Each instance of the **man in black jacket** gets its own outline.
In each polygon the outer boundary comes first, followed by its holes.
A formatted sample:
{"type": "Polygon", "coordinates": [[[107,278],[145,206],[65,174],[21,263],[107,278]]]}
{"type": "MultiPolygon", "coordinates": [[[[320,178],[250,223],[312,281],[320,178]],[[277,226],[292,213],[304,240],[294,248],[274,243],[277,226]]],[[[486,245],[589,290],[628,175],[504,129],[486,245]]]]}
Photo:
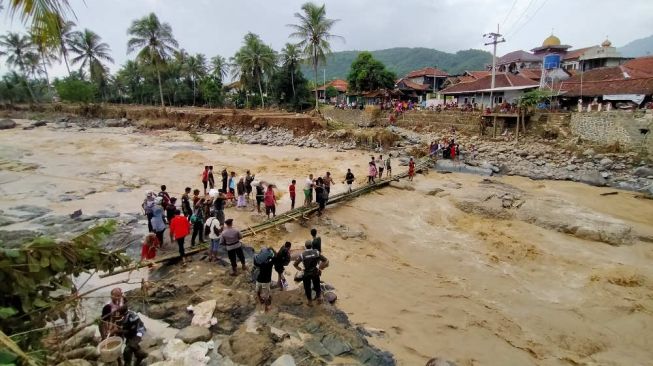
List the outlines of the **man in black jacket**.
{"type": "Polygon", "coordinates": [[[140,344],[142,338],[146,330],[144,324],[135,312],[129,310],[127,305],[125,303],[118,311],[118,324],[120,327],[119,335],[125,339],[125,347],[123,355],[124,366],[132,366],[132,357],[134,357],[135,355],[134,366],[140,366],[142,362],[149,355],[141,349],[140,344]]]}
{"type": "Polygon", "coordinates": [[[305,244],[306,249],[298,258],[294,263],[294,266],[297,270],[305,272],[302,279],[306,296],[308,301],[308,306],[312,306],[312,290],[316,291],[316,298],[319,304],[321,301],[321,293],[320,280],[321,270],[327,267],[329,263],[327,258],[320,254],[320,252],[312,248],[312,240],[307,240],[305,244]],[[303,269],[298,265],[303,264],[304,268],[303,269]]]}

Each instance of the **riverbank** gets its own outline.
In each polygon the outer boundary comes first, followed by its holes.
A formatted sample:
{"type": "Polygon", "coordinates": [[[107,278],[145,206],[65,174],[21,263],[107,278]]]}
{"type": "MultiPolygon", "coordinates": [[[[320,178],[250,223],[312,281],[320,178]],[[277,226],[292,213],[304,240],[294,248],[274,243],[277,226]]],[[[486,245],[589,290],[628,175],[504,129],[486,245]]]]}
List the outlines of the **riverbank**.
{"type": "MultiPolygon", "coordinates": [[[[653,201],[638,198],[636,193],[568,181],[532,180],[515,176],[486,176],[432,173],[327,209],[326,216],[287,224],[252,238],[251,246],[269,245],[277,248],[287,239],[299,248],[313,226],[322,235],[324,252],[332,263],[322,278],[338,292],[337,309],[341,309],[352,324],[351,332],[361,332],[373,348],[390,352],[399,365],[423,364],[431,357],[442,357],[463,365],[551,365],[565,363],[613,365],[646,364],[652,356],[646,335],[653,322],[652,279],[653,201]]],[[[61,235],[83,225],[78,221],[54,222],[78,210],[94,220],[104,220],[98,214],[125,220],[132,242],[121,238],[115,245],[124,245],[136,254],[147,225],[138,211],[145,192],[166,183],[171,194],[178,197],[186,186],[199,187],[202,167],[208,163],[241,173],[248,169],[265,181],[275,183],[281,192],[279,212],[289,209],[287,186],[292,178],[302,181],[308,173],[321,174],[330,170],[337,181],[332,192],[341,192],[344,173],[349,167],[357,175],[357,184],[364,184],[369,151],[244,144],[217,134],[164,130],[139,130],[132,126],[88,128],[44,126],[25,131],[20,128],[33,122],[19,121],[20,127],[0,132],[1,186],[0,207],[12,221],[1,228],[3,234],[20,229],[61,235]],[[40,212],[19,211],[21,204],[40,208],[40,212]]],[[[228,283],[221,266],[195,261],[187,269],[189,278],[212,279],[199,300],[182,294],[175,316],[188,316],[180,304],[211,299],[234,299],[248,315],[253,309],[251,285],[228,283]],[[235,295],[227,298],[223,293],[228,286],[235,295]]],[[[294,290],[279,296],[275,315],[295,311],[312,316],[300,302],[301,292],[294,290]]],[[[254,211],[229,208],[227,212],[242,229],[264,219],[254,211]]],[[[247,329],[246,323],[235,322],[231,331],[223,331],[224,342],[236,342],[247,329]]],[[[339,317],[326,308],[313,309],[330,322],[339,317]]],[[[176,325],[171,316],[162,318],[176,325]]]]}

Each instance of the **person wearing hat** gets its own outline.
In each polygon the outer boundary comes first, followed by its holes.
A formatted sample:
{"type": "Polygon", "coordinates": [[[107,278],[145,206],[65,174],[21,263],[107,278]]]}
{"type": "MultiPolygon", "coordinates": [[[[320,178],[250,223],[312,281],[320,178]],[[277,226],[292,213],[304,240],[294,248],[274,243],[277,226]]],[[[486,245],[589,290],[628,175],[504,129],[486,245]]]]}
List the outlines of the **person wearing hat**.
{"type": "Polygon", "coordinates": [[[244,272],[247,268],[241,242],[242,236],[240,230],[233,228],[233,219],[229,219],[225,220],[225,228],[221,234],[220,245],[225,247],[232,267],[231,276],[237,276],[237,257],[240,261],[244,272]]]}
{"type": "Polygon", "coordinates": [[[149,232],[154,232],[152,225],[151,220],[153,216],[153,208],[156,203],[155,201],[156,195],[157,194],[153,191],[148,191],[144,200],[142,204],[142,208],[144,212],[147,217],[148,223],[148,228],[149,232]]]}
{"type": "Polygon", "coordinates": [[[327,267],[329,263],[327,258],[323,256],[320,252],[312,247],[313,241],[308,239],[305,243],[306,250],[300,255],[294,263],[294,267],[299,271],[303,271],[304,272],[302,280],[305,292],[308,302],[308,306],[312,306],[312,290],[316,291],[316,298],[319,304],[322,301],[321,296],[321,291],[320,280],[321,270],[327,267]],[[303,269],[298,265],[303,264],[303,269]]]}

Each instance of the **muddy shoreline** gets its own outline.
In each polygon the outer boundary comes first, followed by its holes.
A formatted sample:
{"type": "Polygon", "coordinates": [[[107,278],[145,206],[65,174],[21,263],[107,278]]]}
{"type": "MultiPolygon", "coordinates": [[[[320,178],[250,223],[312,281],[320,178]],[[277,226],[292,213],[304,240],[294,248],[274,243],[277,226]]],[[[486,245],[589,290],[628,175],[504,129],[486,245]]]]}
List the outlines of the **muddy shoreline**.
{"type": "MultiPolygon", "coordinates": [[[[652,279],[653,201],[637,198],[640,193],[629,192],[607,187],[595,187],[570,181],[536,180],[506,175],[488,177],[457,173],[443,174],[432,171],[427,175],[419,175],[413,183],[401,182],[374,193],[327,209],[326,217],[293,223],[251,238],[250,246],[279,246],[287,239],[297,246],[307,239],[309,228],[316,227],[323,239],[325,253],[333,263],[322,278],[337,290],[339,311],[327,307],[310,310],[300,304],[302,294],[298,289],[275,296],[276,313],[259,321],[259,333],[247,332],[253,302],[250,286],[244,277],[236,284],[223,274],[224,268],[197,260],[172,278],[185,279],[183,284],[172,282],[184,301],[171,300],[161,288],[169,285],[154,280],[148,296],[175,303],[172,314],[162,316],[181,327],[188,323],[187,300],[201,294],[192,302],[225,299],[212,350],[205,351],[211,362],[224,362],[225,358],[245,364],[259,363],[238,349],[254,339],[273,350],[282,349],[298,357],[309,357],[317,364],[363,362],[363,354],[390,352],[399,365],[424,364],[430,357],[443,357],[459,365],[488,364],[552,365],[561,363],[616,364],[646,364],[652,355],[645,335],[653,323],[652,279]],[[331,350],[327,355],[313,340],[335,346],[321,328],[342,330],[339,348],[345,340],[353,349],[337,357],[331,350]],[[290,338],[278,342],[270,329],[287,326],[290,338]],[[314,316],[321,322],[313,334],[303,327],[314,316]],[[338,328],[345,315],[353,325],[338,328]]],[[[280,213],[290,208],[286,188],[291,178],[300,181],[309,173],[333,172],[337,182],[333,192],[344,190],[339,178],[348,167],[356,173],[358,184],[364,184],[369,150],[245,144],[213,133],[197,132],[199,139],[185,131],[137,129],[133,127],[57,127],[55,122],[24,131],[33,121],[19,121],[19,128],[0,132],[0,186],[2,190],[3,236],[23,230],[63,236],[110,217],[124,223],[110,245],[138,254],[141,238],[148,229],[138,209],[145,191],[166,183],[173,195],[179,196],[185,186],[198,187],[200,170],[207,163],[240,171],[250,169],[261,178],[275,183],[281,188],[280,213]],[[81,208],[82,215],[74,219],[67,216],[81,208]]],[[[242,228],[264,219],[250,208],[246,210],[229,209],[229,213],[242,228]]],[[[422,144],[408,131],[398,130],[407,146],[394,146],[396,154],[422,144]]],[[[157,312],[162,308],[153,301],[142,309],[157,312]]],[[[628,169],[641,164],[635,157],[628,169]]],[[[167,270],[179,271],[181,267],[172,265],[167,270]]],[[[176,250],[166,240],[167,250],[176,250]]]]}

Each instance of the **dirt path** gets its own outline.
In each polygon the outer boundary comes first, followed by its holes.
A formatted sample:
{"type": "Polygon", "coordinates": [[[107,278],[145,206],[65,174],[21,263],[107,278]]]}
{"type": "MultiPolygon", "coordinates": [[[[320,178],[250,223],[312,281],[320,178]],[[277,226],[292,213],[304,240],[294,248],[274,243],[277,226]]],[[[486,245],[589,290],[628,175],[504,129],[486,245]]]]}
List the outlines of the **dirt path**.
{"type": "MultiPolygon", "coordinates": [[[[457,203],[467,195],[482,194],[489,189],[480,184],[481,176],[433,173],[426,177],[418,176],[411,190],[389,188],[327,210],[327,219],[295,223],[254,238],[254,243],[277,247],[287,239],[297,246],[308,238],[308,228],[316,226],[322,235],[324,252],[333,263],[322,278],[337,288],[340,306],[355,323],[385,331],[384,335],[370,338],[372,343],[393,353],[401,365],[416,365],[436,356],[456,361],[460,365],[549,365],[568,364],[613,365],[650,363],[653,343],[648,336],[653,325],[653,247],[637,238],[653,236],[653,201],[635,199],[631,193],[621,192],[615,196],[599,196],[608,190],[567,182],[532,181],[514,176],[494,179],[532,198],[548,199],[572,213],[583,210],[628,224],[636,235],[629,245],[614,246],[584,239],[515,219],[502,220],[459,210],[457,203]],[[349,238],[337,224],[347,225],[349,232],[360,233],[349,238]],[[428,195],[435,185],[444,191],[428,195]]],[[[46,127],[30,131],[14,130],[0,132],[0,209],[4,210],[23,203],[48,207],[58,213],[69,213],[80,208],[87,212],[109,209],[124,212],[138,212],[145,191],[166,183],[173,195],[179,196],[186,186],[199,187],[202,166],[211,163],[218,173],[224,165],[242,174],[248,168],[260,178],[277,184],[283,193],[279,211],[288,209],[287,185],[293,177],[298,180],[298,191],[307,173],[323,173],[329,169],[339,181],[348,167],[363,179],[369,153],[234,144],[227,142],[215,145],[216,136],[201,135],[203,142],[194,142],[189,133],[168,131],[144,134],[128,129],[111,128],[89,131],[57,130],[46,127]],[[62,200],[67,195],[84,199],[62,200]]],[[[241,227],[261,221],[262,217],[250,211],[229,210],[226,216],[232,216],[241,227]]],[[[13,224],[3,229],[13,230],[26,224],[13,224]]],[[[338,192],[344,187],[338,183],[333,191],[338,192]]]]}

